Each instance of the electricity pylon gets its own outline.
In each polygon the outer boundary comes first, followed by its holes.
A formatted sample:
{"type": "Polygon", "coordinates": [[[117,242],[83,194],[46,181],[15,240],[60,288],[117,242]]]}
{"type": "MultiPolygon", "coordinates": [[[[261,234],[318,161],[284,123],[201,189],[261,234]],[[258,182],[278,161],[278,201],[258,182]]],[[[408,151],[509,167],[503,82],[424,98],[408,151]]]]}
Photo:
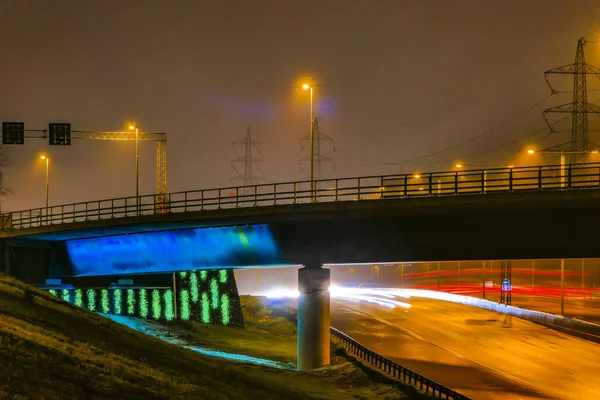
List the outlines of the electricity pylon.
{"type": "MultiPolygon", "coordinates": [[[[254,147],[259,154],[260,152],[257,146],[263,143],[252,138],[250,126],[249,128],[248,126],[245,138],[232,142],[233,151],[237,151],[236,146],[243,145],[245,146],[245,156],[231,160],[232,167],[239,174],[235,177],[230,179],[233,184],[237,182],[243,182],[243,186],[250,186],[263,179],[255,175],[254,176],[253,167],[254,163],[262,162],[262,160],[253,157],[253,149],[254,147]],[[236,163],[244,163],[244,172],[242,175],[236,167],[236,163]]],[[[244,192],[239,194],[245,194],[244,192]]]]}
{"type": "Polygon", "coordinates": [[[550,108],[543,111],[543,116],[551,131],[554,131],[546,116],[549,113],[567,113],[572,115],[572,122],[571,141],[554,147],[551,150],[563,151],[570,155],[569,162],[571,164],[585,162],[589,149],[588,126],[588,113],[594,113],[600,115],[600,107],[591,103],[587,103],[587,75],[594,75],[600,78],[600,69],[586,63],[584,51],[584,46],[586,42],[584,38],[580,38],[578,42],[575,60],[573,64],[563,66],[545,71],[544,76],[552,94],[559,93],[551,85],[548,79],[548,75],[552,74],[573,75],[574,80],[573,93],[573,102],[550,108]]]}

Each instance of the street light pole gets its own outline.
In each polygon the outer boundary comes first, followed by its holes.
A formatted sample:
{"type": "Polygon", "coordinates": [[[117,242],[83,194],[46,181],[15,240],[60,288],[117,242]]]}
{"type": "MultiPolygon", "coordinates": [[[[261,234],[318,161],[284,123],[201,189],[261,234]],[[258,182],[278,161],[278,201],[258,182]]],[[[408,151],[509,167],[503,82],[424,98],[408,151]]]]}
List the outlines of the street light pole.
{"type": "Polygon", "coordinates": [[[561,188],[564,188],[565,186],[565,156],[564,151],[561,150],[560,155],[560,162],[561,168],[560,172],[561,178],[561,188]]]}
{"type": "Polygon", "coordinates": [[[309,90],[310,94],[310,148],[311,146],[310,153],[310,174],[311,196],[311,201],[316,201],[315,197],[314,168],[314,131],[313,102],[313,85],[305,84],[302,86],[304,90],[309,90]]]}
{"type": "Polygon", "coordinates": [[[135,161],[136,177],[136,209],[139,215],[139,158],[139,127],[136,123],[136,125],[130,125],[129,127],[130,131],[135,129],[135,155],[136,163],[135,161]]]}
{"type": "Polygon", "coordinates": [[[41,155],[40,158],[45,161],[46,165],[45,184],[45,203],[46,213],[49,206],[49,163],[50,157],[47,155],[41,155]]]}
{"type": "Polygon", "coordinates": [[[51,157],[47,156],[45,157],[46,163],[46,168],[45,187],[45,204],[46,210],[49,206],[49,162],[50,158],[51,157]]]}

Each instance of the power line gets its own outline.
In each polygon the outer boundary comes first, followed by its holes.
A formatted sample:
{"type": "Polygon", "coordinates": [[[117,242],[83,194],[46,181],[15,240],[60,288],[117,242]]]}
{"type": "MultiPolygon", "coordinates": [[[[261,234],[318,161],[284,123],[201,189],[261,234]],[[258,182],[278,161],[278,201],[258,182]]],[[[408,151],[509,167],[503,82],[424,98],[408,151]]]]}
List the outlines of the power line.
{"type": "Polygon", "coordinates": [[[491,133],[497,129],[505,125],[513,120],[518,118],[531,110],[552,96],[552,94],[547,96],[531,105],[524,110],[516,114],[497,125],[477,135],[455,144],[438,151],[423,155],[415,158],[407,159],[399,161],[399,163],[403,163],[420,160],[426,158],[441,154],[464,145],[474,141],[478,139],[491,133]]]}

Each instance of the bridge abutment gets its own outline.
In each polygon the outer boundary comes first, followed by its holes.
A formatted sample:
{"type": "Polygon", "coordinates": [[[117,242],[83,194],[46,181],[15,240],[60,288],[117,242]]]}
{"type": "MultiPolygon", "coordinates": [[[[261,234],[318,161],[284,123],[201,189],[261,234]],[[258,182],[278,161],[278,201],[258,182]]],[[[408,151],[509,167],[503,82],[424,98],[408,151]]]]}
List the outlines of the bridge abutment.
{"type": "Polygon", "coordinates": [[[300,294],[298,302],[298,369],[305,371],[324,366],[330,364],[330,296],[329,292],[330,278],[330,270],[323,268],[319,265],[308,265],[298,271],[298,287],[300,294]]]}

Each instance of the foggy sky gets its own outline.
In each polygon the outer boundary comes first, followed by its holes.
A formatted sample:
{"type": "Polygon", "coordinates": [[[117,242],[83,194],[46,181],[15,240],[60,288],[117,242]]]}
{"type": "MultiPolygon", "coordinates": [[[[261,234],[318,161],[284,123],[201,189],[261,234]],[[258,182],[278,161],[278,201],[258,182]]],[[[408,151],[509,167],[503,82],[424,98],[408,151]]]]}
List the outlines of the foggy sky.
{"type": "MultiPolygon", "coordinates": [[[[321,118],[321,131],[334,138],[337,152],[324,142],[323,151],[336,165],[322,164],[323,174],[330,177],[380,174],[449,169],[455,159],[474,164],[513,162],[526,144],[545,146],[568,141],[568,134],[546,137],[540,133],[518,143],[472,158],[465,157],[513,141],[543,127],[542,109],[572,101],[569,93],[554,95],[517,118],[513,117],[550,94],[542,73],[546,70],[573,62],[578,37],[594,38],[600,31],[600,0],[455,0],[451,1],[355,0],[250,0],[228,1],[176,0],[170,1],[0,0],[0,121],[25,121],[27,129],[46,129],[48,122],[70,121],[74,130],[123,130],[129,121],[136,121],[144,131],[168,132],[168,190],[175,191],[228,186],[236,173],[229,161],[244,154],[234,152],[230,142],[242,138],[250,125],[256,139],[261,140],[261,171],[266,182],[309,179],[309,168],[297,161],[309,153],[300,149],[299,138],[309,133],[308,94],[297,87],[304,76],[315,82],[315,115],[321,118]],[[497,126],[501,127],[475,141],[440,154],[405,165],[390,165],[441,150],[497,126]]],[[[71,147],[48,146],[47,140],[28,140],[25,146],[5,146],[9,165],[4,169],[5,183],[15,193],[1,200],[3,211],[39,207],[44,205],[44,166],[37,157],[42,151],[51,154],[50,203],[54,204],[135,195],[134,143],[75,141],[71,147]]],[[[153,193],[155,189],[155,144],[142,143],[140,159],[140,192],[153,193]]],[[[589,43],[586,47],[587,62],[600,66],[600,44],[589,43]]],[[[566,92],[573,86],[570,78],[554,77],[553,83],[566,92]]],[[[600,91],[590,91],[588,100],[600,103],[600,91]]],[[[589,88],[598,90],[600,80],[589,78],[589,88]]],[[[590,115],[590,126],[599,128],[600,122],[590,115]]]]}

